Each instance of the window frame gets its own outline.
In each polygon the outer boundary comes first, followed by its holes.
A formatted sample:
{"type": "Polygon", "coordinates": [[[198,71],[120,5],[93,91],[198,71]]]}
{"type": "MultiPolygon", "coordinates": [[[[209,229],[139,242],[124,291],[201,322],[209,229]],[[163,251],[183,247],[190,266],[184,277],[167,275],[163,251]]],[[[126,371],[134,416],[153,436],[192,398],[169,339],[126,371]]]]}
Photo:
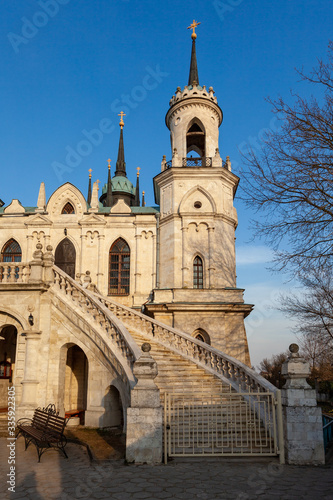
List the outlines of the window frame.
{"type": "Polygon", "coordinates": [[[130,278],[131,266],[130,262],[131,254],[130,248],[126,240],[120,237],[110,246],[109,257],[108,289],[108,295],[117,296],[128,296],[130,293],[130,278]]]}

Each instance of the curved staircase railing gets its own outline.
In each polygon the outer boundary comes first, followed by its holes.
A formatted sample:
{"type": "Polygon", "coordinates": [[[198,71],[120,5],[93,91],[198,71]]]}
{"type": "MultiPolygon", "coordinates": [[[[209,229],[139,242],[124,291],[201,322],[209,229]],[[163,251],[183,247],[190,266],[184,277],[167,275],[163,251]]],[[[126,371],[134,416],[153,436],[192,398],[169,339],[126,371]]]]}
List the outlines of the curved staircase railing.
{"type": "Polygon", "coordinates": [[[271,392],[276,394],[277,388],[253,370],[238,360],[189,335],[177,329],[170,327],[131,308],[120,304],[108,297],[94,293],[94,296],[130,329],[135,329],[138,333],[142,333],[181,356],[191,360],[199,366],[204,368],[224,381],[228,383],[238,392],[271,392]]]}
{"type": "Polygon", "coordinates": [[[93,293],[80,285],[71,278],[57,266],[53,266],[54,278],[54,289],[60,293],[57,296],[65,298],[64,305],[65,307],[68,297],[74,302],[71,305],[71,312],[76,312],[81,323],[80,325],[82,329],[82,322],[86,322],[86,329],[90,329],[90,335],[105,356],[114,361],[115,367],[122,377],[124,382],[128,381],[129,386],[133,387],[136,382],[133,372],[133,364],[141,356],[141,351],[125,327],[117,317],[95,297],[93,293]],[[94,326],[94,322],[90,322],[88,318],[92,318],[102,330],[106,338],[105,340],[94,326]],[[74,306],[82,311],[82,315],[75,311],[74,306]]]}

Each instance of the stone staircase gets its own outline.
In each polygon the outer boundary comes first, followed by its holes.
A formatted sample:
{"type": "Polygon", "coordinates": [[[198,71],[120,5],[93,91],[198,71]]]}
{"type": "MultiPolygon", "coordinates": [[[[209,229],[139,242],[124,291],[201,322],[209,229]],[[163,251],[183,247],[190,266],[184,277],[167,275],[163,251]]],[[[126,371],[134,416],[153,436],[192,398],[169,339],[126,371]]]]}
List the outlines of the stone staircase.
{"type": "Polygon", "coordinates": [[[54,266],[55,278],[54,293],[62,304],[63,313],[73,321],[74,310],[81,326],[83,318],[89,318],[90,335],[94,335],[94,328],[104,340],[104,350],[108,347],[108,355],[113,356],[113,362],[120,361],[119,374],[128,380],[128,388],[133,387],[130,374],[134,363],[141,353],[139,347],[147,341],[151,346],[150,353],[157,364],[158,372],[155,382],[160,390],[161,403],[164,407],[165,437],[168,441],[167,446],[173,448],[169,454],[174,456],[188,454],[275,454],[272,433],[272,424],[263,423],[271,408],[267,410],[265,397],[276,389],[252,370],[237,360],[190,336],[118,303],[113,300],[83,288],[54,266]],[[265,415],[259,413],[261,406],[266,408],[265,415]]]}
{"type": "Polygon", "coordinates": [[[174,393],[174,392],[187,394],[192,393],[201,395],[225,392],[230,392],[232,389],[230,385],[223,382],[217,377],[209,373],[192,362],[169,350],[152,339],[140,334],[136,331],[129,329],[129,332],[139,347],[145,342],[149,342],[151,346],[150,353],[156,362],[158,367],[158,374],[155,381],[161,393],[161,400],[164,401],[164,392],[174,393]]]}

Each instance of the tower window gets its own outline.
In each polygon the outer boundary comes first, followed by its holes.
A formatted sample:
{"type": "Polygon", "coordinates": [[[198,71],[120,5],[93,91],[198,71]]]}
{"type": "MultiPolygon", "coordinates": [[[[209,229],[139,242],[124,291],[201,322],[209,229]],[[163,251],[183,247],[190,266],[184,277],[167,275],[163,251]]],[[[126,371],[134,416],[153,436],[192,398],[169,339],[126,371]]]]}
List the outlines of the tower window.
{"type": "Polygon", "coordinates": [[[186,135],[187,154],[192,151],[196,152],[200,157],[205,157],[205,133],[203,128],[195,121],[189,128],[186,135]]]}
{"type": "Polygon", "coordinates": [[[203,264],[202,259],[198,256],[197,255],[194,259],[193,264],[193,288],[202,289],[203,287],[203,264]]]}
{"type": "Polygon", "coordinates": [[[61,213],[64,214],[75,214],[75,211],[73,205],[69,202],[67,202],[63,208],[61,213]]]}
{"type": "Polygon", "coordinates": [[[22,254],[22,252],[20,246],[15,239],[10,239],[4,246],[1,253],[1,261],[4,262],[21,262],[22,254]]]}
{"type": "Polygon", "coordinates": [[[130,250],[128,245],[124,239],[120,238],[111,246],[109,257],[109,295],[128,295],[130,290],[130,250]]]}

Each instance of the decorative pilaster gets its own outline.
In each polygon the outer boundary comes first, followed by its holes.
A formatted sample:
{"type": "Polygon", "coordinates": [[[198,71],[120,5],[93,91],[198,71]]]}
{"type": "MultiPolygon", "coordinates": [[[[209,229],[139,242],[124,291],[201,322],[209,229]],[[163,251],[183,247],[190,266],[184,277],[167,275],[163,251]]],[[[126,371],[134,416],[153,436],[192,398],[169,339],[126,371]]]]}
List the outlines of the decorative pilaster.
{"type": "Polygon", "coordinates": [[[190,286],[188,273],[189,275],[189,268],[186,264],[186,235],[188,231],[188,227],[183,227],[181,228],[182,234],[182,288],[187,288],[190,286]]]}
{"type": "Polygon", "coordinates": [[[27,235],[27,254],[25,259],[24,260],[28,263],[31,258],[32,247],[33,237],[34,239],[33,235],[27,235]]]}
{"type": "Polygon", "coordinates": [[[141,274],[139,271],[140,267],[139,263],[140,253],[140,240],[142,239],[142,235],[140,234],[136,234],[135,237],[136,243],[136,247],[135,266],[135,293],[136,293],[141,290],[140,289],[140,280],[141,274]]]}
{"type": "Polygon", "coordinates": [[[20,411],[22,414],[22,410],[34,410],[37,406],[37,390],[39,382],[36,376],[38,372],[39,361],[39,345],[41,333],[40,331],[24,331],[21,335],[25,336],[26,340],[24,379],[22,382],[23,387],[22,396],[20,407],[20,411]]]}
{"type": "Polygon", "coordinates": [[[286,458],[287,463],[291,464],[304,465],[310,464],[315,465],[324,464],[325,460],[323,439],[322,416],[321,409],[317,407],[316,396],[315,390],[310,387],[305,379],[310,375],[310,366],[308,362],[299,356],[299,348],[297,344],[291,344],[289,348],[290,356],[286,362],[282,366],[282,374],[287,379],[285,386],[281,389],[285,446],[286,458]]]}
{"type": "Polygon", "coordinates": [[[152,289],[154,289],[156,284],[156,234],[153,234],[152,239],[152,289]]]}
{"type": "Polygon", "coordinates": [[[208,270],[209,288],[214,288],[215,283],[214,282],[214,275],[215,267],[213,267],[213,257],[212,259],[213,251],[213,243],[212,241],[213,237],[214,227],[209,226],[211,227],[208,227],[208,249],[209,255],[208,270]]]}
{"type": "Polygon", "coordinates": [[[97,288],[102,291],[103,280],[104,272],[103,274],[104,264],[104,247],[105,235],[99,234],[98,235],[98,260],[97,281],[97,288]]]}
{"type": "Polygon", "coordinates": [[[133,372],[138,381],[131,394],[131,406],[127,410],[126,452],[126,458],[128,462],[143,463],[160,463],[162,460],[162,408],[160,404],[160,392],[154,381],[158,372],[156,363],[149,353],[151,347],[149,343],[144,343],[141,348],[143,353],[140,357],[134,364],[133,372]]]}
{"type": "Polygon", "coordinates": [[[86,249],[87,243],[87,236],[86,234],[82,234],[80,235],[81,241],[81,257],[80,268],[80,272],[81,276],[85,274],[84,265],[85,247],[86,249]]]}

